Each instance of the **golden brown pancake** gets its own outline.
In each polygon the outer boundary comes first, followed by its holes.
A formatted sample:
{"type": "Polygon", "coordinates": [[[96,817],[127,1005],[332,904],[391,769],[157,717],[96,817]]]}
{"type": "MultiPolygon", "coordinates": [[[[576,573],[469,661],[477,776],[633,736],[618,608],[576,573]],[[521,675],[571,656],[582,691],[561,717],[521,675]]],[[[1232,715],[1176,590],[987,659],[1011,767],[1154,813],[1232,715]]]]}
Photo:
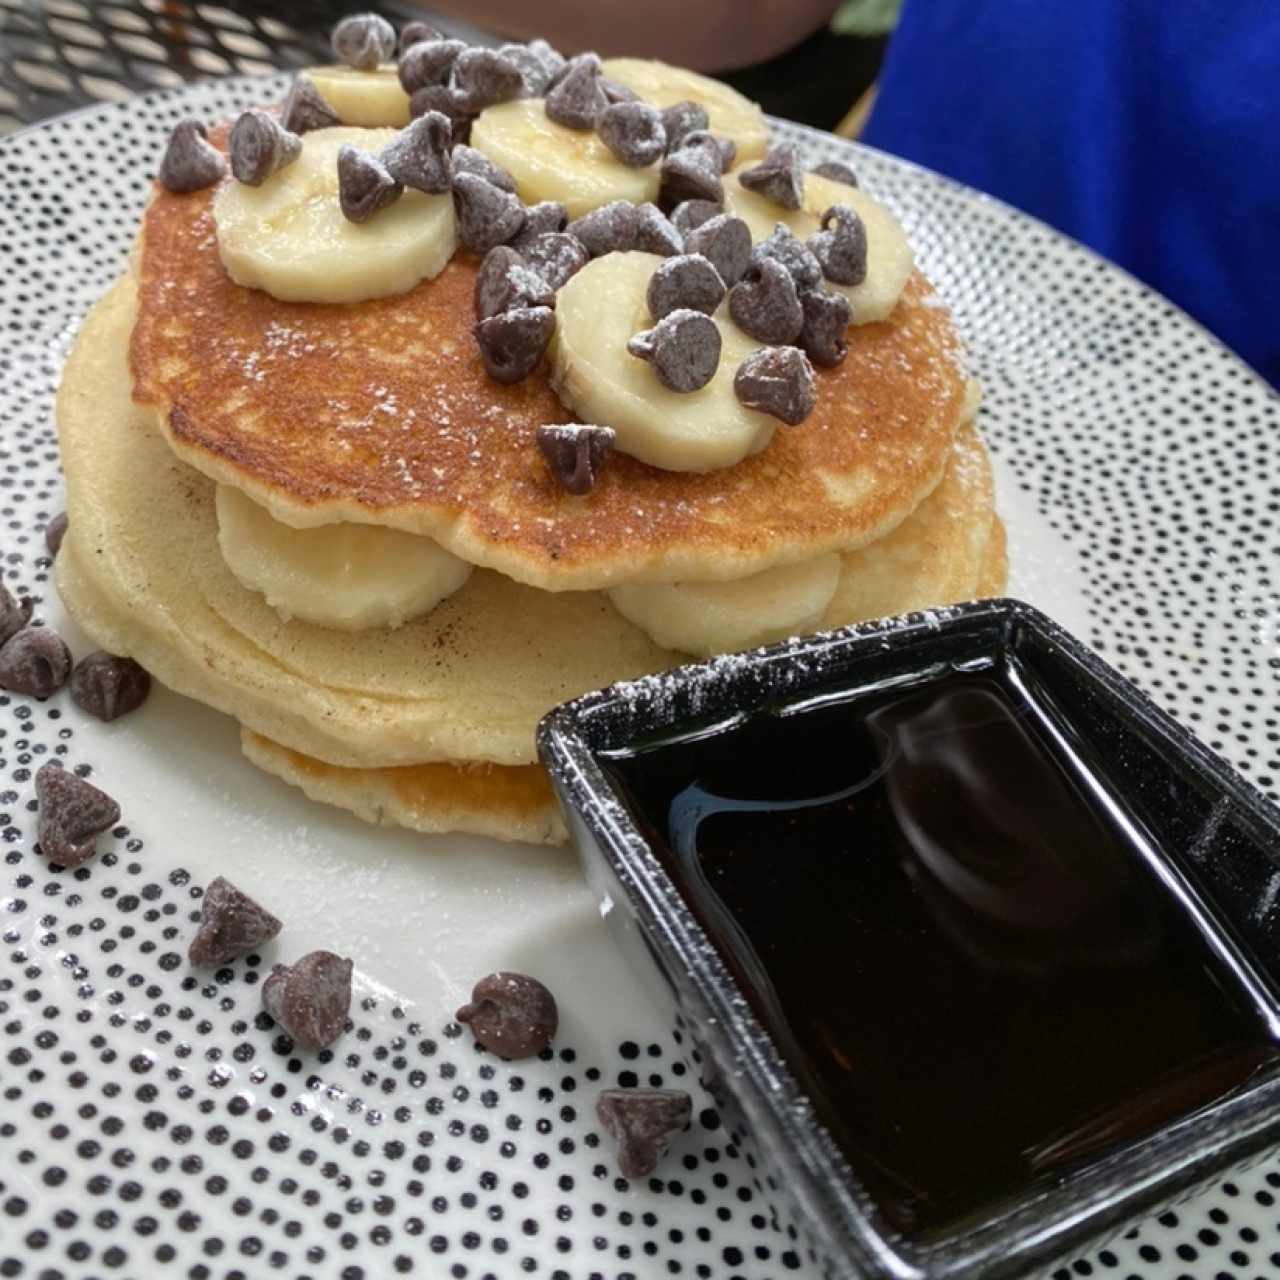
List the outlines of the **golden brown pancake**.
{"type": "Polygon", "coordinates": [[[769,448],[733,467],[704,475],[661,471],[615,453],[590,496],[568,497],[550,476],[535,446],[537,426],[571,419],[540,373],[506,388],[487,377],[471,334],[475,260],[459,254],[441,275],[400,296],[349,305],[289,304],[233,284],[220,264],[211,210],[213,191],[178,196],[159,190],[145,216],[139,270],[139,313],[129,352],[136,400],[150,408],[178,456],[213,480],[238,486],[285,522],[300,526],[346,520],[383,524],[432,537],[462,558],[547,590],[591,589],[622,581],[732,578],[832,550],[848,550],[880,538],[915,508],[940,480],[961,412],[966,381],[950,319],[922,276],[914,276],[891,320],[849,329],[850,354],[839,368],[820,372],[818,407],[802,427],[780,429],[769,448]]]}

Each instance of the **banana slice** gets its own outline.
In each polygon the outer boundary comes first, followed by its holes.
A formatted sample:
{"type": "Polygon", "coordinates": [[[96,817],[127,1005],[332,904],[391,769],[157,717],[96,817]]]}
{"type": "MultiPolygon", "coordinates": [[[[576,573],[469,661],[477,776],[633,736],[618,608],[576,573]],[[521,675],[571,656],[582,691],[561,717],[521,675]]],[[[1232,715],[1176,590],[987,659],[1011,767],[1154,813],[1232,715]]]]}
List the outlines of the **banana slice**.
{"type": "Polygon", "coordinates": [[[236,284],[260,289],[286,302],[350,303],[406,292],[422,280],[436,276],[448,262],[458,242],[454,209],[450,195],[429,195],[413,190],[363,224],[350,223],[342,214],[338,198],[337,155],[345,143],[377,154],[395,135],[395,131],[338,127],[306,133],[299,158],[255,188],[233,181],[224,181],[214,201],[215,225],[222,262],[236,284]]]}
{"type": "Polygon", "coordinates": [[[410,98],[400,84],[395,64],[385,64],[372,71],[357,70],[343,65],[319,66],[305,69],[300,73],[312,82],[326,102],[338,115],[343,125],[367,128],[402,128],[410,122],[410,98]]]}
{"type": "Polygon", "coordinates": [[[645,298],[650,276],[663,259],[650,253],[613,253],[593,260],[573,276],[557,295],[557,328],[553,346],[551,381],[562,402],[583,421],[613,427],[617,436],[615,447],[653,466],[669,470],[703,472],[726,467],[767,446],[777,425],[772,417],[743,407],[732,385],[738,365],[760,345],[731,323],[724,303],[714,317],[722,335],[722,352],[716,373],[707,385],[693,393],[677,393],[661,385],[649,363],[627,353],[627,341],[637,332],[652,326],[645,298]]]}
{"type": "Polygon", "coordinates": [[[300,531],[283,524],[237,489],[219,485],[215,494],[220,548],[229,569],[244,586],[259,593],[287,619],[293,616],[324,627],[353,631],[385,626],[394,627],[428,612],[467,581],[473,568],[428,538],[374,526],[340,523],[300,531]]]}
{"type": "Polygon", "coordinates": [[[708,112],[710,132],[732,139],[737,146],[738,159],[749,161],[764,155],[769,143],[769,130],[764,114],[757,104],[723,83],[697,73],[654,60],[621,57],[604,60],[603,75],[632,89],[644,100],[662,109],[684,100],[698,101],[708,112]]]}
{"type": "Polygon", "coordinates": [[[658,164],[633,168],[620,163],[594,130],[580,131],[561,126],[547,117],[543,99],[519,99],[485,109],[472,125],[470,144],[509,172],[516,181],[519,196],[527,205],[550,200],[564,204],[571,220],[618,199],[639,204],[656,200],[660,180],[658,164]]]}
{"type": "Polygon", "coordinates": [[[608,596],[621,614],[644,631],[660,646],[705,657],[752,647],[816,629],[836,591],[841,569],[840,555],[830,554],[799,563],[772,568],[742,579],[719,582],[664,584],[628,584],[609,589],[608,596]]]}
{"type": "Polygon", "coordinates": [[[914,268],[914,255],[901,227],[886,209],[860,189],[813,174],[805,175],[803,207],[793,212],[740,185],[736,169],[724,177],[725,209],[745,219],[755,242],[768,238],[779,221],[785,223],[803,240],[819,229],[821,214],[832,205],[844,204],[856,210],[866,226],[868,249],[868,268],[865,280],[857,286],[844,286],[827,283],[827,288],[847,295],[853,307],[853,325],[882,320],[893,311],[914,268]]]}

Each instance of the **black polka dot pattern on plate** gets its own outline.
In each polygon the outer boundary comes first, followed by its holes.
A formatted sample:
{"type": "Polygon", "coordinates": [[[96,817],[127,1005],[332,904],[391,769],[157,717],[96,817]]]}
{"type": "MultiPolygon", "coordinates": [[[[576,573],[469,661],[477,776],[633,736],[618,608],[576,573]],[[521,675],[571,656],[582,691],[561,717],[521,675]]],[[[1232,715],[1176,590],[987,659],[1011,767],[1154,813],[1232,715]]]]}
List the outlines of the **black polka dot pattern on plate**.
{"type": "MultiPolygon", "coordinates": [[[[646,1031],[590,1056],[566,1040],[532,1061],[506,1064],[476,1052],[458,1024],[423,1025],[412,1009],[357,985],[352,1030],[329,1051],[300,1056],[259,1011],[264,962],[254,955],[214,971],[191,971],[184,958],[206,876],[181,864],[172,835],[135,816],[101,839],[98,859],[75,871],[53,871],[33,850],[35,770],[55,755],[86,777],[98,772],[77,744],[78,715],[65,697],[44,704],[0,694],[0,1261],[0,1276],[368,1277],[400,1276],[633,1280],[670,1275],[726,1280],[813,1274],[783,1205],[700,1085],[701,1063],[684,1033],[646,1031]],[[619,1180],[594,1118],[594,1092],[609,1085],[691,1089],[696,1118],[643,1187],[619,1180]]],[[[902,218],[924,268],[955,312],[986,394],[980,422],[1003,468],[1058,539],[1088,605],[1088,640],[1273,796],[1280,790],[1280,582],[1276,582],[1280,470],[1273,459],[1280,409],[1263,387],[1183,316],[1127,278],[1023,216],[878,154],[784,125],[811,163],[843,157],[902,218]]],[[[83,113],[4,141],[6,182],[0,194],[0,296],[8,339],[0,352],[0,545],[5,583],[42,599],[52,587],[42,528],[62,507],[51,406],[60,364],[83,314],[122,268],[166,133],[181,116],[224,117],[283,95],[285,80],[221,82],[83,113]]],[[[1052,1272],[1055,1276],[1254,1277],[1280,1272],[1280,1172],[1267,1160],[1052,1272]]]]}

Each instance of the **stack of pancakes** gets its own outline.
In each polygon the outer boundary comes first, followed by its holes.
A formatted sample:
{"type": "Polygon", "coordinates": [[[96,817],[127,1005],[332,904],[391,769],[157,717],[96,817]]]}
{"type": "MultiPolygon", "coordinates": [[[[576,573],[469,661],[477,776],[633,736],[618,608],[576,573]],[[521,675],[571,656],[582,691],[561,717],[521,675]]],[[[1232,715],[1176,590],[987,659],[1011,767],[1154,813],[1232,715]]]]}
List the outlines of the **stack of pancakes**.
{"type": "Polygon", "coordinates": [[[678,665],[688,656],[661,648],[616,610],[604,590],[624,583],[729,580],[834,551],[842,556],[841,580],[823,622],[830,626],[999,592],[1006,576],[1004,530],[995,514],[989,460],[973,424],[977,389],[966,379],[948,314],[917,273],[888,321],[851,327],[847,360],[818,374],[818,407],[803,427],[780,430],[766,449],[729,468],[704,474],[662,471],[615,452],[589,495],[569,496],[549,472],[534,442],[538,426],[570,419],[542,371],[511,387],[490,380],[470,335],[477,260],[460,251],[440,275],[401,295],[350,305],[287,303],[231,282],[218,255],[210,190],[177,196],[157,189],[129,272],[91,312],[67,364],[57,405],[71,525],[57,562],[58,588],[77,621],[102,648],[135,658],[165,684],[237,718],[248,758],[314,796],[374,821],[432,832],[467,831],[520,841],[561,842],[566,833],[533,746],[536,721],[559,702],[605,684],[678,665]],[[294,528],[352,521],[429,537],[477,568],[461,589],[407,625],[349,632],[283,617],[231,573],[219,550],[215,486],[232,486],[294,528]]]}

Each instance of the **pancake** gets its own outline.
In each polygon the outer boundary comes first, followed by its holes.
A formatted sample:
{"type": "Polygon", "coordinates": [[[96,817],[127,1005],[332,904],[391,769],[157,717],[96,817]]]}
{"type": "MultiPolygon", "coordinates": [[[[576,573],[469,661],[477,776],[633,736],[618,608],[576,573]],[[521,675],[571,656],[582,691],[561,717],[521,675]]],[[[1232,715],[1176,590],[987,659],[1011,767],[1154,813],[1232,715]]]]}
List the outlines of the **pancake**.
{"type": "Polygon", "coordinates": [[[881,538],[918,505],[940,480],[962,410],[965,377],[951,320],[922,276],[914,276],[890,320],[849,330],[850,355],[837,369],[818,371],[818,406],[802,427],[779,430],[768,449],[728,469],[704,475],[660,471],[615,453],[590,496],[570,497],[551,478],[534,443],[537,426],[570,418],[548,385],[545,368],[516,386],[501,387],[486,376],[471,331],[475,260],[459,253],[441,275],[402,295],[349,306],[286,303],[231,283],[219,258],[211,210],[212,190],[180,196],[158,191],[145,216],[138,270],[140,306],[129,352],[137,400],[148,407],[179,458],[215,481],[237,486],[286,523],[302,527],[344,520],[380,524],[430,536],[460,557],[546,591],[586,590],[621,582],[735,578],[832,550],[849,550],[881,538]]]}

